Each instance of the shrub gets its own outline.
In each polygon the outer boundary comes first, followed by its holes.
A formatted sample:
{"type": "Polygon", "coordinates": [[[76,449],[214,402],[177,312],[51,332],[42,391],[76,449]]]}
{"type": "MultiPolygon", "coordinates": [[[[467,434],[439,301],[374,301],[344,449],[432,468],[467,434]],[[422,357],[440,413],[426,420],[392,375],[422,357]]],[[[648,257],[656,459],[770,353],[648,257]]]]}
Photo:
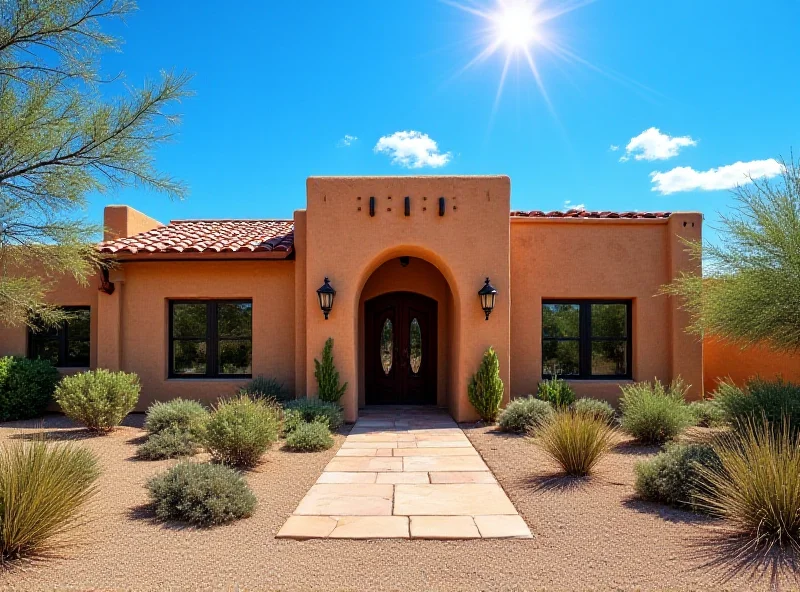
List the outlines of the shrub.
{"type": "Polygon", "coordinates": [[[575,400],[575,394],[573,390],[567,382],[555,376],[550,379],[539,382],[537,393],[538,398],[550,402],[555,408],[568,408],[575,400]]]}
{"type": "Polygon", "coordinates": [[[745,429],[749,423],[765,418],[770,424],[778,426],[786,419],[792,432],[797,432],[800,428],[800,386],[780,379],[769,381],[756,378],[748,382],[745,389],[740,389],[730,382],[724,382],[719,385],[714,397],[723,410],[724,415],[727,421],[736,428],[745,429]]]}
{"type": "Polygon", "coordinates": [[[694,401],[688,404],[695,418],[696,424],[703,427],[720,427],[726,423],[725,414],[724,410],[717,400],[713,399],[703,399],[705,400],[694,401]]]}
{"type": "Polygon", "coordinates": [[[208,526],[226,523],[252,515],[256,502],[256,498],[240,473],[228,467],[206,463],[196,463],[184,461],[165,472],[150,479],[146,485],[158,519],[164,520],[175,520],[203,526],[208,526]]]}
{"type": "Polygon", "coordinates": [[[573,408],[576,413],[586,414],[604,421],[608,423],[612,423],[615,417],[615,410],[608,402],[601,400],[590,398],[580,398],[573,403],[573,408]]]}
{"type": "Polygon", "coordinates": [[[477,373],[472,377],[468,386],[468,399],[484,422],[494,422],[498,414],[504,391],[504,386],[499,374],[499,361],[496,353],[491,346],[484,354],[482,361],[477,373]]]}
{"type": "Polygon", "coordinates": [[[8,356],[0,359],[0,421],[28,419],[40,416],[44,413],[52,398],[53,393],[60,376],[59,371],[48,362],[43,360],[30,360],[25,358],[8,356]]]}
{"type": "Polygon", "coordinates": [[[70,418],[84,424],[90,431],[112,431],[135,406],[138,400],[140,389],[139,377],[133,373],[115,372],[99,369],[64,377],[56,388],[55,398],[63,411],[70,418]]]}
{"type": "Polygon", "coordinates": [[[637,463],[635,467],[636,480],[635,488],[640,497],[646,500],[663,503],[670,505],[698,509],[698,491],[711,489],[709,485],[699,474],[699,466],[719,468],[719,458],[711,446],[703,444],[668,444],[664,449],[651,459],[637,463]]]}
{"type": "Polygon", "coordinates": [[[527,432],[531,428],[538,425],[543,421],[549,418],[554,413],[552,405],[549,402],[537,399],[532,396],[513,399],[500,414],[498,418],[500,429],[507,432],[522,433],[527,432]]]}
{"type": "Polygon", "coordinates": [[[277,439],[280,422],[280,411],[278,407],[263,400],[254,400],[243,395],[233,399],[220,402],[213,411],[207,424],[204,439],[204,444],[215,459],[226,464],[237,466],[250,467],[254,466],[260,457],[277,439]]]}
{"type": "Polygon", "coordinates": [[[800,434],[792,433],[788,418],[777,425],[766,420],[746,422],[738,431],[723,435],[715,446],[721,465],[717,467],[699,467],[700,475],[711,484],[710,491],[702,491],[697,495],[702,507],[714,515],[726,519],[739,531],[746,536],[749,546],[769,548],[775,545],[794,547],[795,551],[800,551],[800,453],[800,434]]]}
{"type": "Polygon", "coordinates": [[[259,398],[270,399],[281,402],[290,400],[294,397],[285,387],[283,383],[274,378],[265,377],[260,375],[251,380],[247,385],[240,390],[240,394],[244,394],[248,395],[252,398],[259,398]]]}
{"type": "Polygon", "coordinates": [[[299,424],[306,423],[322,422],[326,423],[330,430],[337,430],[343,423],[343,416],[341,408],[338,404],[315,399],[304,398],[291,401],[284,405],[284,432],[288,433],[294,430],[299,424]]]}
{"type": "Polygon", "coordinates": [[[666,388],[658,379],[653,382],[643,382],[622,386],[623,395],[620,400],[620,409],[622,413],[621,427],[639,441],[645,444],[661,444],[677,437],[687,428],[695,424],[695,417],[684,397],[688,389],[681,380],[677,379],[666,388]]]}
{"type": "Polygon", "coordinates": [[[322,354],[322,362],[314,359],[315,369],[315,375],[318,385],[318,396],[320,400],[337,403],[347,389],[348,383],[340,384],[339,372],[336,370],[332,352],[334,343],[332,338],[328,338],[324,346],[322,354]]]}
{"type": "Polygon", "coordinates": [[[287,448],[293,451],[304,452],[308,452],[326,450],[332,447],[334,442],[327,424],[323,422],[304,423],[299,424],[286,438],[286,444],[287,448]]]}
{"type": "Polygon", "coordinates": [[[157,402],[151,405],[147,410],[144,428],[151,434],[157,434],[166,430],[190,431],[198,434],[202,433],[203,428],[209,417],[209,413],[203,405],[196,401],[179,398],[164,402],[157,402]]]}
{"type": "Polygon", "coordinates": [[[151,434],[143,444],[139,446],[137,453],[138,457],[145,460],[158,460],[195,455],[200,447],[194,433],[185,429],[174,427],[168,427],[158,432],[151,434]]]}
{"type": "Polygon", "coordinates": [[[597,463],[610,449],[615,439],[615,430],[606,422],[589,415],[579,414],[569,410],[559,410],[550,419],[542,423],[535,432],[535,441],[549,457],[559,465],[569,475],[584,476],[590,474],[597,463]]]}
{"type": "Polygon", "coordinates": [[[17,442],[3,445],[0,449],[0,551],[3,560],[41,553],[63,541],[70,531],[81,522],[81,509],[96,491],[94,483],[99,474],[97,458],[85,448],[69,444],[48,444],[43,439],[32,442],[17,442]]]}

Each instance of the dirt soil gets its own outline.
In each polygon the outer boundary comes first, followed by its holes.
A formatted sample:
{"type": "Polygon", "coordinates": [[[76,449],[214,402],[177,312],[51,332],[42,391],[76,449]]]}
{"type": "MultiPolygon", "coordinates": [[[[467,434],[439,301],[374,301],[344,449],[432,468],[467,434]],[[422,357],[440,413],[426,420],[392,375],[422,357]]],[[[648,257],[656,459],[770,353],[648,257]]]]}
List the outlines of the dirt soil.
{"type": "Polygon", "coordinates": [[[420,590],[743,590],[800,589],[796,573],[781,558],[733,557],[731,538],[720,523],[689,513],[635,500],[633,486],[633,465],[656,450],[625,443],[601,463],[598,474],[586,481],[558,477],[539,451],[523,437],[507,436],[485,427],[462,426],[532,530],[533,540],[417,541],[278,540],[273,538],[345,438],[338,434],[335,448],[318,454],[289,453],[276,445],[246,477],[260,504],[252,517],[227,526],[203,529],[156,523],[146,505],[145,481],[176,461],[138,461],[133,457],[141,435],[142,415],[132,415],[123,427],[108,436],[91,436],[62,417],[52,415],[41,422],[0,423],[0,442],[45,430],[53,440],[74,440],[98,453],[102,463],[100,491],[88,511],[90,523],[80,528],[78,544],[60,550],[60,557],[20,563],[0,574],[0,588],[11,590],[247,590],[259,591],[420,590]]]}

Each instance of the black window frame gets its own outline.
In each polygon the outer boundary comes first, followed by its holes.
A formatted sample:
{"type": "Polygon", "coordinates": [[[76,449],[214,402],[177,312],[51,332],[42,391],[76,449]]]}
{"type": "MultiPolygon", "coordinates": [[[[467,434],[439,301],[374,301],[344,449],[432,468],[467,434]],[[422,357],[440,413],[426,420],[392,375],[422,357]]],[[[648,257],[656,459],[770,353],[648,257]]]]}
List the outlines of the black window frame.
{"type": "Polygon", "coordinates": [[[544,345],[546,341],[577,341],[579,350],[578,357],[579,375],[558,375],[565,380],[632,380],[632,366],[633,336],[632,325],[632,317],[633,301],[629,299],[543,299],[541,309],[542,322],[541,335],[542,356],[540,372],[543,379],[553,378],[552,374],[544,373],[544,345]],[[596,341],[626,341],[626,374],[606,375],[593,375],[591,371],[592,345],[596,341]],[[624,338],[616,337],[593,337],[591,331],[591,306],[600,304],[618,304],[626,306],[626,334],[624,338]],[[578,337],[545,337],[544,333],[543,310],[545,305],[577,305],[579,309],[579,332],[578,337]]]}
{"type": "MultiPolygon", "coordinates": [[[[252,326],[252,299],[181,299],[169,300],[168,313],[169,318],[168,325],[168,379],[186,379],[190,380],[203,379],[247,379],[252,378],[252,341],[253,337],[252,326]],[[243,374],[219,374],[219,362],[218,357],[220,340],[225,342],[226,338],[220,339],[218,335],[218,308],[219,304],[249,304],[251,308],[251,329],[250,333],[251,349],[251,373],[243,374]],[[177,304],[203,304],[207,305],[206,326],[206,372],[202,374],[176,373],[174,369],[174,341],[184,340],[189,341],[194,338],[174,338],[174,320],[173,307],[177,304]]],[[[241,341],[243,339],[239,338],[235,340],[241,341]]]]}
{"type": "MultiPolygon", "coordinates": [[[[87,340],[89,348],[89,357],[86,364],[70,363],[67,358],[67,354],[70,340],[69,333],[69,323],[68,319],[63,321],[58,328],[55,336],[48,336],[47,339],[54,339],[58,341],[58,360],[54,367],[61,368],[89,368],[91,364],[92,339],[91,334],[91,321],[92,315],[91,306],[87,305],[80,305],[78,306],[66,306],[60,307],[64,312],[71,313],[85,311],[89,312],[89,336],[87,340]]],[[[30,359],[36,359],[34,351],[37,338],[44,336],[44,332],[34,332],[30,327],[28,330],[27,357],[30,359]]]]}

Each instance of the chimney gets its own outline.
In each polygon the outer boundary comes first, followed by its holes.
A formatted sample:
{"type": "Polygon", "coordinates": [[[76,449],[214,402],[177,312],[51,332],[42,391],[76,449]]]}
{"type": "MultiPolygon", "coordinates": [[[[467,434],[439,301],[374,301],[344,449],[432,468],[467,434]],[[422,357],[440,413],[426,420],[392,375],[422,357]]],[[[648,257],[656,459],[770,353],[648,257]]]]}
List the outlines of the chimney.
{"type": "Polygon", "coordinates": [[[125,205],[110,205],[105,207],[104,212],[104,241],[129,237],[164,225],[162,223],[154,219],[135,209],[125,205]]]}

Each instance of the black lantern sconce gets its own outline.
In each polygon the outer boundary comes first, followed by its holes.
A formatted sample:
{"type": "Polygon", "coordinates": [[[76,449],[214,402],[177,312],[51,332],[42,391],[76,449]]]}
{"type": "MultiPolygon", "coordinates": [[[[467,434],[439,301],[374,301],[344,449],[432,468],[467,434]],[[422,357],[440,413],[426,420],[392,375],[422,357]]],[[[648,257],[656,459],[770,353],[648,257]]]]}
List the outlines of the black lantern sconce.
{"type": "Polygon", "coordinates": [[[324,315],[325,320],[327,320],[333,305],[334,298],[336,293],[335,289],[330,284],[327,275],[324,279],[324,283],[317,291],[318,298],[320,307],[324,315]]]}
{"type": "Polygon", "coordinates": [[[480,298],[482,308],[485,314],[485,320],[488,320],[490,314],[494,308],[497,291],[490,283],[488,276],[485,280],[485,285],[479,290],[478,294],[480,298]]]}

